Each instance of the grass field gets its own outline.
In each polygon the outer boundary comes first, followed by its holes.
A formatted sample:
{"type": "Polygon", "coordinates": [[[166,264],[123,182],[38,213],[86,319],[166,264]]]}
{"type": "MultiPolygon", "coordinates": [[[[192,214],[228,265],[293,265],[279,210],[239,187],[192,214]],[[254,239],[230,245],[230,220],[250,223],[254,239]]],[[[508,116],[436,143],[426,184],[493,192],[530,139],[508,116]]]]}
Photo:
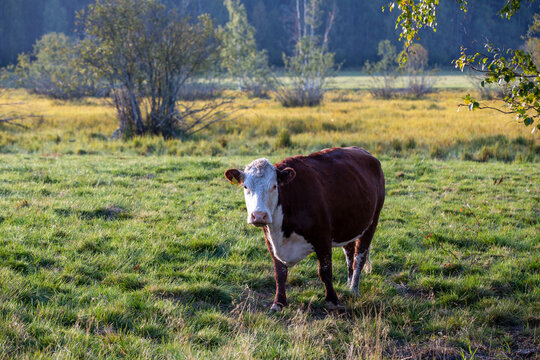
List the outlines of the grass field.
{"type": "MultiPolygon", "coordinates": [[[[470,77],[458,71],[447,71],[442,73],[438,73],[428,76],[429,81],[433,83],[436,89],[442,89],[446,90],[453,89],[471,90],[475,88],[475,83],[470,77]]],[[[371,76],[354,71],[341,71],[329,84],[329,88],[336,89],[363,90],[371,88],[373,83],[371,76]]],[[[396,87],[405,87],[407,83],[407,76],[399,76],[396,81],[396,87]]]]}
{"type": "Polygon", "coordinates": [[[280,358],[309,359],[332,358],[450,358],[523,357],[537,351],[540,307],[539,228],[540,175],[536,164],[514,164],[382,158],[387,180],[387,200],[373,245],[373,273],[361,278],[360,298],[352,297],[346,288],[345,260],[342,251],[334,251],[334,275],[338,294],[347,307],[346,313],[325,313],[324,290],[317,276],[316,260],[312,255],[292,269],[289,284],[290,306],[278,315],[269,312],[274,290],[273,270],[260,230],[246,225],[242,193],[223,179],[223,169],[249,162],[251,157],[215,157],[65,156],[3,155],[0,167],[0,335],[0,357],[43,358],[280,358]]]}
{"type": "Polygon", "coordinates": [[[170,359],[531,359],[538,358],[540,314],[540,138],[525,127],[495,112],[456,110],[464,90],[454,91],[465,78],[450,78],[439,92],[420,99],[375,100],[365,91],[350,91],[364,80],[345,73],[340,85],[328,94],[323,105],[313,108],[284,109],[272,99],[255,101],[227,92],[241,108],[232,119],[186,140],[164,140],[155,136],[113,141],[109,138],[116,127],[115,113],[99,98],[72,102],[55,101],[11,89],[0,97],[0,113],[43,115],[23,122],[28,128],[0,125],[0,358],[92,359],[115,358],[170,359]],[[372,249],[373,273],[362,276],[358,299],[347,290],[345,260],[341,249],[334,250],[334,279],[338,295],[347,308],[342,314],[325,311],[323,287],[317,275],[317,262],[313,254],[291,269],[288,288],[290,306],[277,315],[269,311],[274,293],[273,267],[260,230],[247,226],[242,192],[227,182],[222,173],[230,167],[240,167],[263,155],[275,162],[286,156],[342,145],[364,146],[381,159],[387,182],[387,196],[372,249]]]}
{"type": "Polygon", "coordinates": [[[0,153],[71,154],[99,154],[229,156],[265,154],[276,152],[283,155],[311,152],[330,146],[355,145],[365,147],[375,154],[397,157],[419,156],[423,158],[475,160],[479,161],[498,160],[507,162],[540,160],[540,139],[537,134],[531,134],[531,129],[515,122],[512,118],[493,111],[457,111],[463,91],[441,91],[419,100],[402,98],[387,100],[373,98],[368,92],[339,90],[328,94],[323,105],[312,108],[284,108],[273,99],[251,100],[241,96],[233,98],[239,110],[231,116],[231,120],[185,140],[164,140],[158,137],[138,137],[128,141],[111,141],[110,136],[118,126],[114,112],[103,99],[88,99],[74,102],[58,101],[29,95],[22,91],[11,91],[0,97],[0,103],[13,105],[0,107],[0,112],[10,112],[43,115],[42,120],[33,119],[26,122],[30,130],[24,130],[17,127],[0,125],[0,153]]]}

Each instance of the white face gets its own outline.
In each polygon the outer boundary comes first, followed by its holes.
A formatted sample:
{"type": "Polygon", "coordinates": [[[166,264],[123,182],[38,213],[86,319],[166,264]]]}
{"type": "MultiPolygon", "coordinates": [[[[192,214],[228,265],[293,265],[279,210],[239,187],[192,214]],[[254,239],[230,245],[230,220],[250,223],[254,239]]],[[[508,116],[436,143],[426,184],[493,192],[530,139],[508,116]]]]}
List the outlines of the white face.
{"type": "Polygon", "coordinates": [[[247,223],[261,226],[272,223],[272,216],[277,206],[278,198],[277,173],[275,168],[267,159],[257,159],[247,166],[243,173],[244,177],[243,183],[245,200],[248,214],[247,219],[247,223]]]}

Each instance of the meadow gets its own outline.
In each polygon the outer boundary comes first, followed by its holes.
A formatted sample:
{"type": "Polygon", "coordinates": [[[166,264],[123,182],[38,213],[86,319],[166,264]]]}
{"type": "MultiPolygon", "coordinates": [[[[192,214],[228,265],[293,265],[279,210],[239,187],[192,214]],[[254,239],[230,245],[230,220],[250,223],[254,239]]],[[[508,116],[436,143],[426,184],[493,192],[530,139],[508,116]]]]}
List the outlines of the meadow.
{"type": "Polygon", "coordinates": [[[196,156],[229,156],[277,153],[284,156],[297,153],[308,153],[332,146],[353,145],[364,147],[376,155],[384,154],[395,157],[419,156],[423,158],[483,161],[496,160],[507,162],[520,161],[538,161],[540,157],[540,142],[537,134],[531,134],[531,129],[519,124],[510,117],[491,110],[469,112],[466,107],[459,108],[464,92],[473,90],[451,90],[444,88],[421,99],[402,98],[387,100],[374,98],[366,91],[334,90],[328,94],[323,105],[312,108],[284,108],[274,99],[250,99],[228,91],[223,95],[233,99],[236,109],[229,120],[186,139],[164,139],[157,137],[138,137],[125,141],[111,141],[111,135],[118,126],[114,111],[106,99],[86,99],[75,101],[61,101],[30,95],[21,90],[5,92],[0,98],[0,113],[33,114],[43,116],[24,121],[30,132],[15,126],[0,126],[0,153],[66,154],[91,155],[102,154],[196,156]]]}
{"type": "Polygon", "coordinates": [[[540,296],[540,184],[538,135],[495,112],[456,110],[462,93],[445,88],[422,99],[375,100],[366,92],[339,88],[329,93],[323,105],[315,108],[284,109],[272,99],[254,100],[228,93],[240,107],[231,120],[187,139],[173,141],[149,136],[117,141],[109,140],[116,124],[114,112],[100,99],[55,101],[12,89],[1,96],[2,112],[38,114],[44,118],[26,120],[27,129],[7,125],[0,128],[0,358],[53,359],[141,358],[146,359],[389,359],[479,359],[536,358],[539,352],[540,296]],[[329,313],[324,306],[324,289],[317,275],[317,262],[313,254],[290,270],[288,290],[290,305],[278,314],[268,311],[274,295],[273,268],[260,230],[246,225],[242,191],[228,183],[222,172],[231,167],[241,167],[261,155],[275,162],[286,156],[342,145],[362,145],[381,159],[387,182],[387,197],[372,247],[373,273],[361,277],[359,298],[347,291],[345,260],[341,249],[334,250],[334,284],[346,311],[329,313]]]}

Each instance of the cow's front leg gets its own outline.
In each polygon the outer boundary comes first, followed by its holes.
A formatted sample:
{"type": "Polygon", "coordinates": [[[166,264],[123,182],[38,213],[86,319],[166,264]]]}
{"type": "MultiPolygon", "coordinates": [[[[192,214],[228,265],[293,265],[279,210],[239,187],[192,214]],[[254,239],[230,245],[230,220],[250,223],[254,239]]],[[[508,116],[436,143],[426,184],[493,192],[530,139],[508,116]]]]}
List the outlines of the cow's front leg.
{"type": "Polygon", "coordinates": [[[287,280],[288,270],[286,266],[274,256],[273,250],[272,246],[268,240],[265,231],[265,241],[273,261],[275,275],[276,285],[276,292],[274,301],[270,309],[277,312],[281,311],[283,307],[287,305],[286,288],[286,284],[287,280]]]}
{"type": "Polygon", "coordinates": [[[319,276],[323,283],[324,283],[326,296],[326,305],[329,310],[340,309],[344,308],[339,303],[338,298],[333,286],[332,271],[332,265],[331,248],[321,251],[317,251],[317,255],[319,263],[319,276]]]}
{"type": "Polygon", "coordinates": [[[270,309],[277,312],[281,311],[283,307],[287,305],[286,289],[286,285],[288,270],[286,266],[273,256],[276,285],[276,293],[274,301],[270,309]]]}

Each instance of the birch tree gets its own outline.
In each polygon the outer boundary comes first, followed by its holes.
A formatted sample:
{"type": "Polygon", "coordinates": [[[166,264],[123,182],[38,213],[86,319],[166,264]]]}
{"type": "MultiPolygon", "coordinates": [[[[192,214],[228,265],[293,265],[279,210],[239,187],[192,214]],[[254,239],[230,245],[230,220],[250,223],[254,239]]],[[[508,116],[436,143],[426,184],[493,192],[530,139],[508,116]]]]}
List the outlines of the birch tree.
{"type": "Polygon", "coordinates": [[[320,104],[324,96],[326,81],[337,71],[334,59],[334,54],[328,51],[329,34],[334,23],[336,8],[335,2],[325,22],[322,7],[322,0],[296,0],[295,5],[295,28],[294,33],[295,47],[293,56],[283,56],[286,72],[292,83],[289,87],[282,86],[277,96],[283,106],[314,106],[320,104]]]}
{"type": "Polygon", "coordinates": [[[254,27],[250,25],[248,21],[245,7],[240,0],[225,0],[224,3],[229,15],[229,20],[223,30],[223,45],[221,53],[222,61],[222,65],[226,68],[228,73],[236,81],[238,91],[246,91],[256,96],[262,96],[270,87],[270,71],[266,51],[258,51],[255,39],[255,31],[254,27]]]}

